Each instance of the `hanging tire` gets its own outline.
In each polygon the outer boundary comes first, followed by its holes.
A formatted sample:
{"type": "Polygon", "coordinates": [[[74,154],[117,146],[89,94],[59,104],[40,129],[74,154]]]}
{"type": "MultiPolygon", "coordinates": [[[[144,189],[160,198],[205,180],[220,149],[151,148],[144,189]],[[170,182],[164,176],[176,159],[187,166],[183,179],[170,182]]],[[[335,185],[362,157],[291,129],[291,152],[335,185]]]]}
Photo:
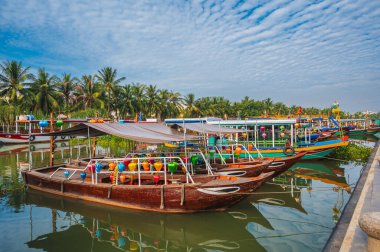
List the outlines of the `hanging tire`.
{"type": "Polygon", "coordinates": [[[293,147],[291,146],[288,146],[284,147],[283,151],[284,155],[289,156],[290,156],[294,155],[295,151],[293,147]]]}
{"type": "Polygon", "coordinates": [[[30,146],[30,151],[35,151],[35,146],[33,145],[30,146]]]}
{"type": "Polygon", "coordinates": [[[31,141],[34,141],[35,139],[35,135],[34,137],[33,135],[29,137],[30,142],[31,141]]]}
{"type": "Polygon", "coordinates": [[[57,136],[53,136],[53,139],[56,140],[57,136]]]}
{"type": "Polygon", "coordinates": [[[61,143],[61,147],[66,147],[67,146],[66,143],[62,142],[64,143],[61,143]]]}
{"type": "Polygon", "coordinates": [[[63,141],[66,137],[67,136],[61,136],[61,138],[63,141]]]}

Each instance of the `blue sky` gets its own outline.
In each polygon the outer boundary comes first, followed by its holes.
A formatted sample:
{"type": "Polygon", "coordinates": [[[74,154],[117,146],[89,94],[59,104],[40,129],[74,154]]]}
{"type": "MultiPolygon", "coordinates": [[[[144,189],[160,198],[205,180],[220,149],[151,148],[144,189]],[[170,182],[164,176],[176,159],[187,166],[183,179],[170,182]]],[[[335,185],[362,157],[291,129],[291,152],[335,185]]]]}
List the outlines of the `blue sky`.
{"type": "Polygon", "coordinates": [[[78,76],[93,73],[105,66],[117,67],[120,76],[127,76],[127,82],[138,82],[178,91],[184,94],[192,92],[197,96],[223,96],[233,101],[239,100],[247,95],[255,99],[263,99],[270,97],[275,101],[281,101],[289,105],[300,104],[305,106],[326,107],[338,99],[342,109],[351,112],[365,110],[380,111],[380,0],[316,1],[305,0],[285,1],[264,1],[260,0],[244,1],[160,1],[152,0],[126,1],[105,1],[11,0],[0,0],[0,61],[16,59],[33,68],[44,67],[49,71],[58,75],[68,72],[78,76]]]}

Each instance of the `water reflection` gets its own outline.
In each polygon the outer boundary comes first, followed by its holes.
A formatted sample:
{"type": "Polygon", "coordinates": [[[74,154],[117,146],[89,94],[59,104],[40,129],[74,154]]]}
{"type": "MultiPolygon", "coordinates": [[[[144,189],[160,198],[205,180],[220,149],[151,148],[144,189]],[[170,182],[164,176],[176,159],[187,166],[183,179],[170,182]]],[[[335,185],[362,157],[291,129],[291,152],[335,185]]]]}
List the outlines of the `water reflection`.
{"type": "MultiPolygon", "coordinates": [[[[18,251],[33,248],[48,251],[90,250],[97,251],[242,251],[321,251],[341,213],[360,174],[361,167],[354,164],[343,164],[333,161],[323,161],[296,164],[286,173],[265,185],[237,205],[224,212],[205,213],[180,215],[139,212],[97,205],[58,197],[32,191],[14,190],[24,185],[20,176],[20,169],[29,169],[30,160],[36,168],[49,164],[48,146],[38,145],[29,153],[29,146],[23,146],[0,148],[0,183],[9,190],[1,196],[0,220],[3,224],[0,229],[5,234],[0,240],[4,249],[18,251]],[[7,237],[7,233],[19,232],[18,238],[7,237]]],[[[67,162],[71,159],[88,156],[87,146],[57,146],[55,157],[56,162],[67,162]]]]}
{"type": "Polygon", "coordinates": [[[78,244],[72,244],[78,249],[89,250],[95,247],[109,248],[118,247],[126,250],[155,251],[206,251],[211,249],[248,251],[253,248],[258,251],[266,251],[245,228],[249,222],[253,222],[270,227],[270,224],[262,219],[254,207],[244,209],[240,208],[237,216],[237,211],[195,214],[189,215],[164,214],[132,211],[114,208],[106,208],[93,204],[84,204],[78,201],[50,196],[39,192],[31,191],[27,193],[26,204],[58,210],[57,217],[52,217],[52,226],[61,224],[68,225],[60,219],[69,218],[76,220],[66,229],[59,225],[51,230],[62,230],[41,235],[26,243],[29,248],[39,248],[49,251],[56,251],[56,246],[69,249],[62,244],[73,243],[70,239],[73,235],[84,243],[78,244]]]}

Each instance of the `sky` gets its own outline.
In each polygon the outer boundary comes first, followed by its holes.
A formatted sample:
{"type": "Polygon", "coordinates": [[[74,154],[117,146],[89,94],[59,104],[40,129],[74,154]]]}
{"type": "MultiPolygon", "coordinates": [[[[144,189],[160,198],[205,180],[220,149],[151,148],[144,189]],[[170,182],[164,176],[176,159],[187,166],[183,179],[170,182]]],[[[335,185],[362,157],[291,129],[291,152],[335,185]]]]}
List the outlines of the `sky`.
{"type": "Polygon", "coordinates": [[[283,102],[288,105],[314,106],[319,108],[328,107],[336,100],[340,103],[342,110],[351,112],[371,110],[380,112],[380,0],[317,1],[305,0],[284,1],[242,0],[221,1],[143,0],[64,1],[56,0],[0,0],[0,61],[13,60],[22,61],[25,66],[30,66],[35,70],[41,67],[59,76],[64,73],[71,73],[76,76],[95,73],[106,65],[116,68],[119,76],[127,77],[126,83],[139,83],[150,84],[185,94],[194,93],[197,98],[207,96],[222,96],[232,101],[239,101],[245,96],[260,100],[269,97],[276,102],[283,102]]]}

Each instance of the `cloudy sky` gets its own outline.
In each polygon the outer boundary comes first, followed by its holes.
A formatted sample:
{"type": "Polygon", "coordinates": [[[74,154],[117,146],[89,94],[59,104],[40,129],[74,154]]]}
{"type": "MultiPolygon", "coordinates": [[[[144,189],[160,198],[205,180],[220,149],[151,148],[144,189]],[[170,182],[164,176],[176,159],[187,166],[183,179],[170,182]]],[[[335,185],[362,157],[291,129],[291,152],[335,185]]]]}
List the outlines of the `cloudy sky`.
{"type": "Polygon", "coordinates": [[[338,99],[343,110],[350,111],[371,110],[380,111],[380,0],[314,1],[309,0],[279,1],[249,0],[213,1],[150,0],[116,1],[108,0],[100,1],[18,0],[0,0],[0,60],[19,60],[35,69],[42,67],[59,75],[67,71],[77,76],[93,73],[105,66],[117,67],[120,76],[127,76],[127,82],[138,82],[178,91],[184,94],[192,92],[197,96],[223,96],[235,102],[247,95],[255,99],[271,98],[275,101],[281,101],[289,105],[298,104],[306,106],[325,107],[338,99]]]}

